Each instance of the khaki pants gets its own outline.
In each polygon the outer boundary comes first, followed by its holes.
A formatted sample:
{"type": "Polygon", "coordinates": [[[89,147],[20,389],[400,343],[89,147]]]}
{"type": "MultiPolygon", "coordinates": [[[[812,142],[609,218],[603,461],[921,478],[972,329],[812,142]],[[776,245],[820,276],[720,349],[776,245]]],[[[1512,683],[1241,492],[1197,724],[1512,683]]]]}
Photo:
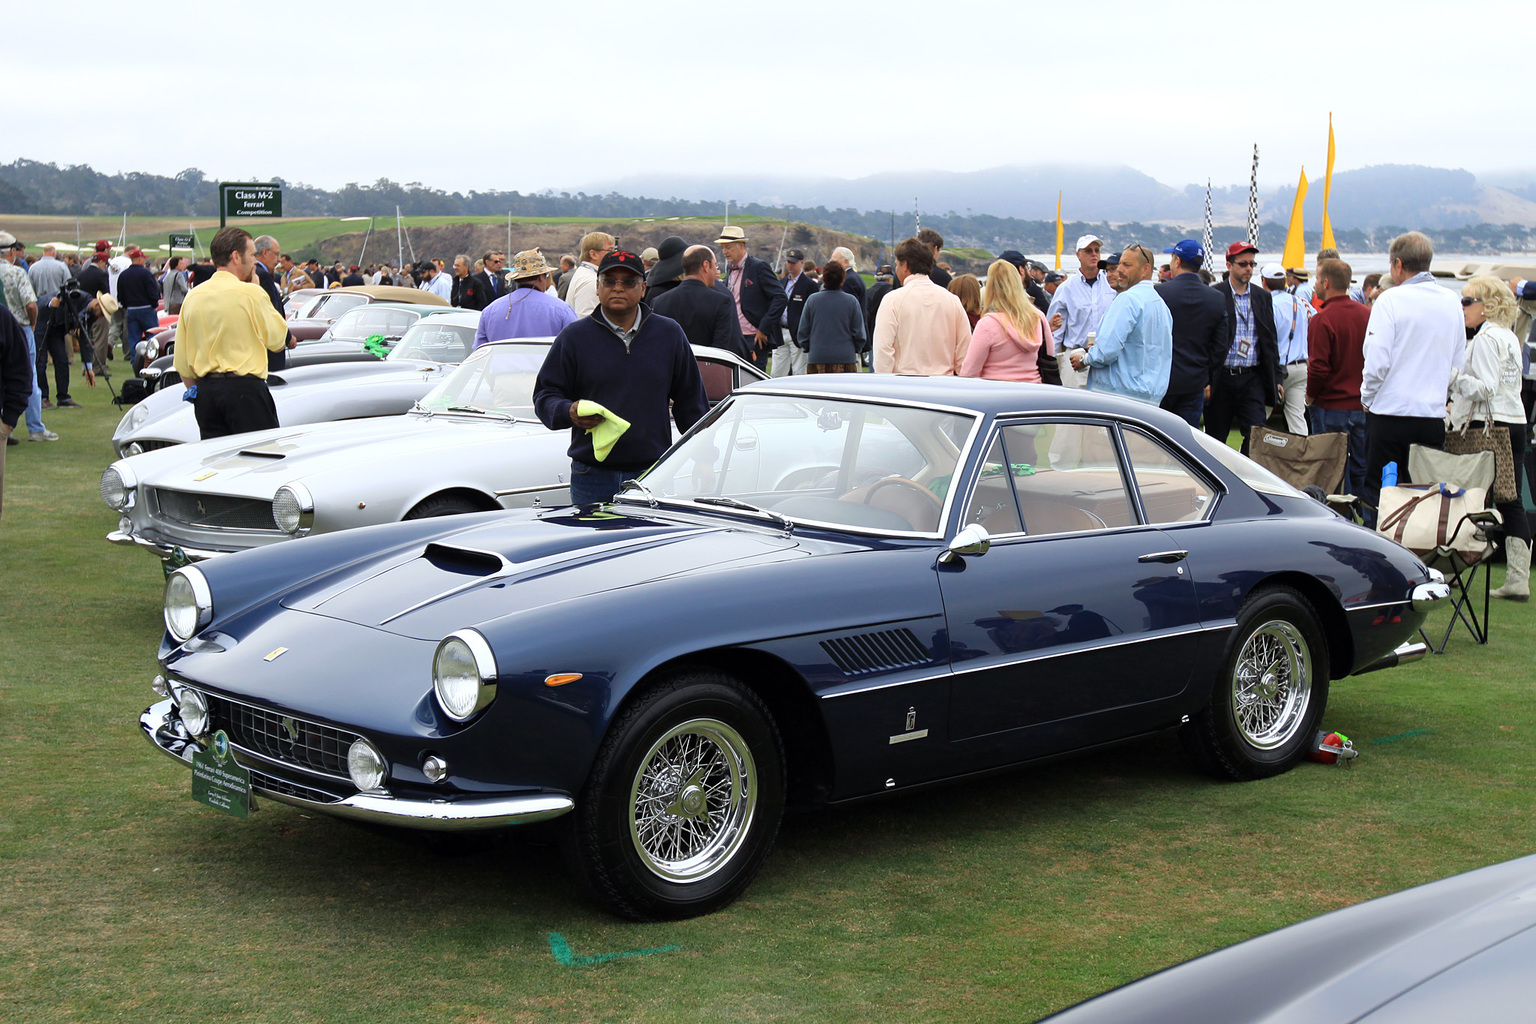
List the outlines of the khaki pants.
{"type": "Polygon", "coordinates": [[[98,371],[105,371],[108,357],[111,350],[109,320],[104,317],[98,317],[90,322],[90,342],[93,352],[92,366],[98,371]]]}

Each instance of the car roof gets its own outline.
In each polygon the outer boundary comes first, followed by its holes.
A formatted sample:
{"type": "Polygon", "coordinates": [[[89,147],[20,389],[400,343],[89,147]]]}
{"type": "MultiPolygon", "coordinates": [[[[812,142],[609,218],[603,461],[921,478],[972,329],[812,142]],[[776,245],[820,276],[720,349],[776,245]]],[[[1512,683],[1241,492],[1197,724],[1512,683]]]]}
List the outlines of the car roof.
{"type": "Polygon", "coordinates": [[[1185,421],[1152,405],[1117,396],[1054,385],[986,380],[977,378],[915,376],[868,373],[845,373],[787,377],[755,382],[740,389],[744,393],[770,392],[841,397],[955,407],[991,415],[1018,413],[1074,413],[1126,416],[1173,430],[1185,421]]]}

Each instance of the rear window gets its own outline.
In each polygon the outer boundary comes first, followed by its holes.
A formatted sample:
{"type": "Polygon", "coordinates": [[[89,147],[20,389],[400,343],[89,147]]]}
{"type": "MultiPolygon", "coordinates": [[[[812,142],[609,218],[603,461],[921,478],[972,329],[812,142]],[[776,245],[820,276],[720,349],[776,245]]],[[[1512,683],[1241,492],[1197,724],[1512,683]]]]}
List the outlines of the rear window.
{"type": "Polygon", "coordinates": [[[1256,491],[1286,497],[1305,498],[1304,494],[1275,475],[1220,441],[1199,430],[1193,430],[1193,434],[1200,446],[1236,476],[1256,491]]]}

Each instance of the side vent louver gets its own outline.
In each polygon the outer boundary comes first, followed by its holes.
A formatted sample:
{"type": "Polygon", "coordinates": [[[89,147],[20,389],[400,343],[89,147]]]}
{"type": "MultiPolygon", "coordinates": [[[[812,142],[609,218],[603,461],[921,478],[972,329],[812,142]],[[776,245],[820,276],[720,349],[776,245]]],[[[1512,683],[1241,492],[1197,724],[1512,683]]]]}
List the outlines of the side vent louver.
{"type": "Polygon", "coordinates": [[[930,659],[927,652],[910,629],[902,629],[868,633],[822,641],[821,646],[835,664],[844,674],[852,676],[887,669],[926,664],[930,659]]]}

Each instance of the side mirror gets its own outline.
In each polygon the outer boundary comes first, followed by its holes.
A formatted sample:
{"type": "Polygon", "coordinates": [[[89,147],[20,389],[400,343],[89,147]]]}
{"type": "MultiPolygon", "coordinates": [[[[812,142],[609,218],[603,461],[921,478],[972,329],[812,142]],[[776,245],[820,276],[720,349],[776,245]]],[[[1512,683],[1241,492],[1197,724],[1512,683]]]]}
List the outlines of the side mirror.
{"type": "Polygon", "coordinates": [[[956,556],[979,556],[985,554],[990,548],[990,536],[981,524],[969,524],[959,531],[947,545],[939,557],[939,562],[945,564],[954,560],[956,556]]]}

